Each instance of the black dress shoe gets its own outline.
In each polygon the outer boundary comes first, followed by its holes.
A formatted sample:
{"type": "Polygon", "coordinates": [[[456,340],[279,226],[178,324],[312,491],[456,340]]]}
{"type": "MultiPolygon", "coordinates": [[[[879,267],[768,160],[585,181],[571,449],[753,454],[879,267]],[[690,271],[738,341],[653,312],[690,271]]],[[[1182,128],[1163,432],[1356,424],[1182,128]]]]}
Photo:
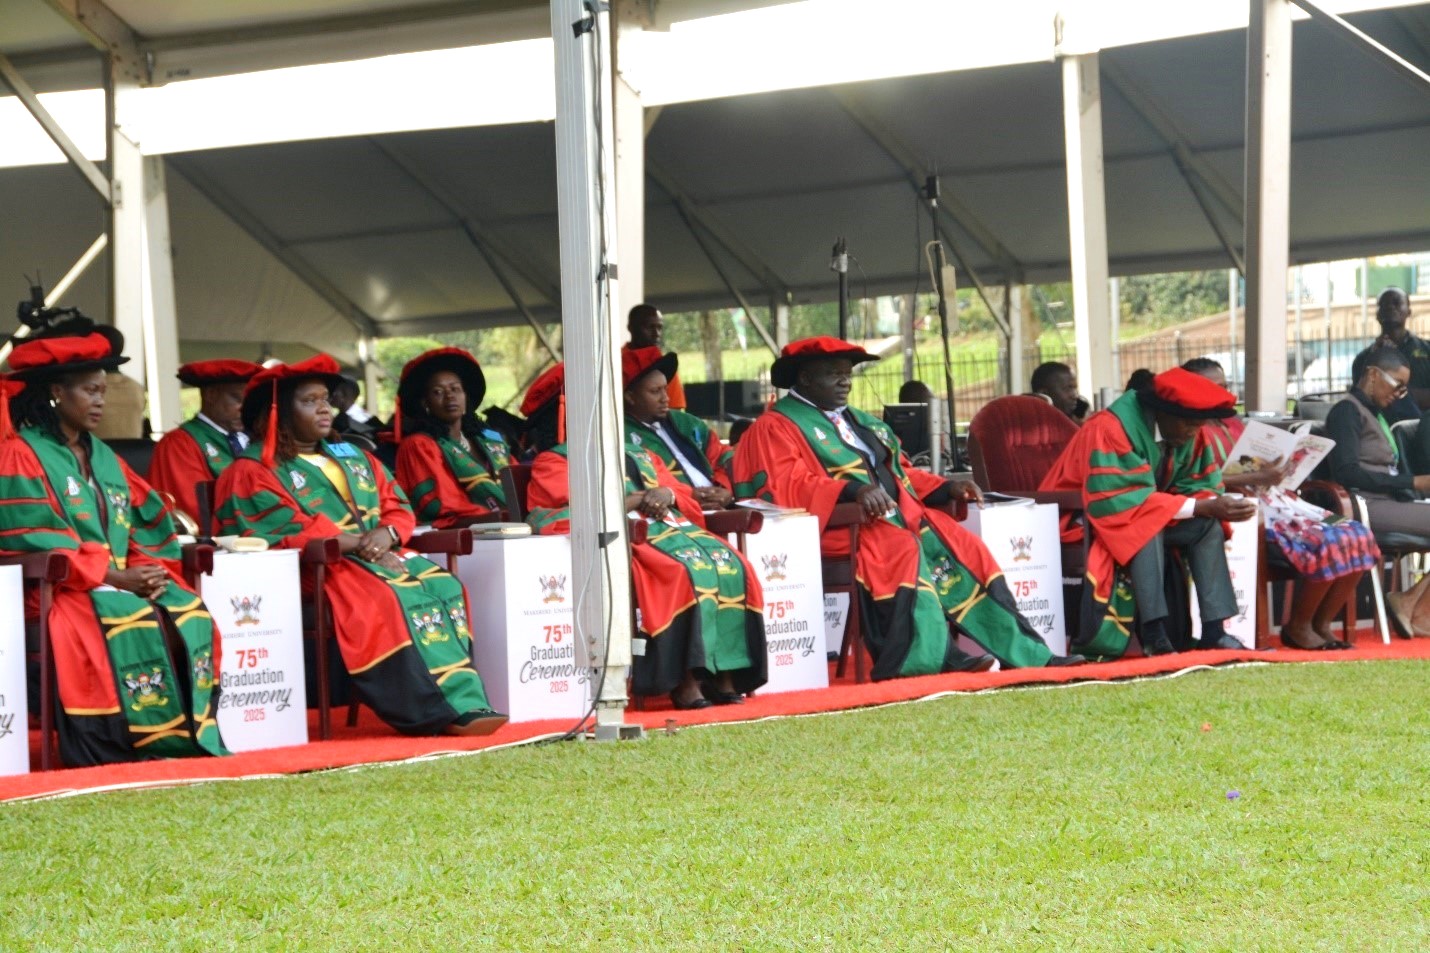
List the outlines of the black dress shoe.
{"type": "Polygon", "coordinates": [[[701,686],[702,692],[706,699],[716,705],[731,705],[744,704],[745,698],[742,693],[731,691],[721,691],[714,682],[704,681],[701,686]]]}
{"type": "Polygon", "coordinates": [[[1297,644],[1282,633],[1279,638],[1283,645],[1289,649],[1301,651],[1319,651],[1330,650],[1336,647],[1335,643],[1329,640],[1314,646],[1303,646],[1297,644]]]}
{"type": "Polygon", "coordinates": [[[1046,667],[1069,667],[1087,664],[1089,660],[1083,656],[1078,654],[1071,654],[1063,656],[1053,655],[1046,664],[1046,667]]]}
{"type": "Polygon", "coordinates": [[[673,691],[670,696],[673,707],[678,710],[698,710],[712,707],[714,703],[704,697],[699,696],[687,702],[682,702],[673,691]]]}
{"type": "Polygon", "coordinates": [[[1143,655],[1148,657],[1172,654],[1176,651],[1169,639],[1165,634],[1150,636],[1144,633],[1138,637],[1141,643],[1143,655]]]}
{"type": "Polygon", "coordinates": [[[990,654],[972,655],[965,653],[957,649],[953,649],[951,658],[947,658],[942,672],[947,673],[953,672],[974,673],[987,671],[995,664],[996,659],[990,654]]]}
{"type": "Polygon", "coordinates": [[[1203,650],[1229,650],[1244,651],[1245,647],[1239,640],[1228,634],[1224,634],[1211,641],[1202,639],[1197,642],[1197,648],[1203,650]]]}

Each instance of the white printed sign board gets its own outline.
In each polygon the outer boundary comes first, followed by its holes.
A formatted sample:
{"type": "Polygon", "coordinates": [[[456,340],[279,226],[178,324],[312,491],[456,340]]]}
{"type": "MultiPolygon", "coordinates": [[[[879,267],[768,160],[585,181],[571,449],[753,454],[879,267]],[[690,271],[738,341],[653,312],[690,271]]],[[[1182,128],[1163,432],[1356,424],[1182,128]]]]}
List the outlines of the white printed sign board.
{"type": "Polygon", "coordinates": [[[308,726],[298,552],[294,550],[274,550],[256,553],[217,553],[212,574],[201,578],[202,597],[220,633],[222,649],[220,668],[221,693],[217,719],[223,743],[233,753],[308,743],[308,726]]]}
{"type": "Polygon", "coordinates": [[[824,624],[826,639],[826,650],[828,654],[838,654],[842,647],[843,636],[846,624],[850,597],[848,593],[841,592],[837,593],[824,593],[824,624]]]}
{"type": "MultiPolygon", "coordinates": [[[[1248,520],[1231,523],[1232,533],[1225,543],[1226,558],[1237,605],[1237,614],[1225,622],[1225,632],[1239,640],[1246,649],[1254,650],[1256,643],[1256,628],[1257,600],[1261,595],[1257,582],[1257,563],[1262,537],[1261,521],[1259,515],[1248,520]]],[[[1201,638],[1201,615],[1195,585],[1191,585],[1190,601],[1192,621],[1192,634],[1194,638],[1201,638]]]]}
{"type": "Polygon", "coordinates": [[[591,671],[578,662],[573,627],[574,584],[572,580],[570,538],[565,536],[497,538],[476,537],[472,554],[457,559],[458,576],[468,589],[473,640],[473,662],[481,676],[492,708],[507,714],[512,723],[551,719],[580,719],[588,709],[591,671]]]}
{"type": "Polygon", "coordinates": [[[22,577],[19,566],[0,566],[0,776],[29,773],[29,739],[24,634],[22,577]]]}
{"type": "MultiPolygon", "coordinates": [[[[963,527],[983,539],[1001,569],[1020,611],[1056,655],[1065,654],[1067,642],[1063,598],[1060,536],[1057,506],[1049,504],[1006,504],[981,508],[971,505],[963,527]]],[[[963,646],[968,651],[983,651],[970,643],[963,646]]]]}
{"type": "Polygon", "coordinates": [[[828,687],[828,675],[818,522],[812,514],[792,517],[766,518],[760,532],[746,535],[746,557],[762,586],[765,603],[765,617],[768,658],[768,681],[758,692],[765,694],[828,687]]]}

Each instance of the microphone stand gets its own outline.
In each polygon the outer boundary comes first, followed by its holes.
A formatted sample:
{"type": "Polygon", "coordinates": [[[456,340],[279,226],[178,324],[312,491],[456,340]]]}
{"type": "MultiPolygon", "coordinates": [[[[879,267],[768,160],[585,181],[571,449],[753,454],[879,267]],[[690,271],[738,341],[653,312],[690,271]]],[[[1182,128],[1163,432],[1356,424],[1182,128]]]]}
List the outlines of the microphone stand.
{"type": "Polygon", "coordinates": [[[931,219],[933,240],[929,243],[933,251],[932,277],[936,294],[944,361],[944,372],[947,394],[952,461],[955,469],[959,468],[956,403],[951,365],[951,355],[949,335],[948,305],[944,280],[945,250],[939,237],[937,215],[939,192],[938,176],[928,176],[922,194],[927,201],[931,219]]]}
{"type": "Polygon", "coordinates": [[[847,340],[849,309],[848,265],[847,242],[842,236],[837,239],[833,249],[830,268],[838,274],[838,337],[842,340],[847,340]]]}

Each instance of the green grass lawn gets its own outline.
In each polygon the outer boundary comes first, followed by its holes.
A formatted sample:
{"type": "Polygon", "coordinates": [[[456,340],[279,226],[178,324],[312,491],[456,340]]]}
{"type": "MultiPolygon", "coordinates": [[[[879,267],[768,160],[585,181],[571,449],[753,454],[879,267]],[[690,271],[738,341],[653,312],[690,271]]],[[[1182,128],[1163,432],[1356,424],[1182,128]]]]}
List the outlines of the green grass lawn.
{"type": "Polygon", "coordinates": [[[956,697],[872,711],[657,735],[644,742],[605,746],[569,743],[417,765],[0,807],[0,950],[1088,950],[1423,950],[1430,946],[1430,700],[1424,663],[1379,663],[1253,667],[1144,683],[956,697]]]}

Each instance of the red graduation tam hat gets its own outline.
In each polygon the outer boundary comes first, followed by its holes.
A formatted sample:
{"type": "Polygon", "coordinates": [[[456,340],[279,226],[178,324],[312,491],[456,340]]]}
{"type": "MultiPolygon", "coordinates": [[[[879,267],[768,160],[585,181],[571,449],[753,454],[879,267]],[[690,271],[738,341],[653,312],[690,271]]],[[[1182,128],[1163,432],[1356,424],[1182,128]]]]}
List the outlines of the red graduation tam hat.
{"type": "Polygon", "coordinates": [[[678,370],[678,356],[675,352],[663,353],[657,345],[643,348],[622,348],[622,357],[623,388],[628,389],[646,374],[657,370],[661,371],[668,382],[678,370]]]}
{"type": "Polygon", "coordinates": [[[564,362],[555,365],[544,372],[533,382],[523,399],[519,409],[524,416],[529,417],[535,412],[560,395],[564,390],[564,362]]]}
{"type": "Polygon", "coordinates": [[[271,467],[275,461],[280,391],[295,386],[303,380],[321,379],[331,390],[342,379],[338,363],[329,355],[322,353],[294,364],[279,363],[261,370],[250,379],[245,389],[241,412],[245,429],[252,433],[258,418],[266,412],[267,424],[264,436],[262,459],[265,465],[271,467]]]}
{"type": "Polygon", "coordinates": [[[1179,367],[1155,375],[1151,389],[1137,392],[1142,403],[1154,410],[1173,416],[1192,419],[1227,418],[1235,415],[1236,395],[1198,374],[1179,367]]]}
{"type": "Polygon", "coordinates": [[[403,368],[399,380],[397,405],[393,423],[393,438],[400,442],[402,438],[402,420],[404,416],[415,417],[423,414],[421,402],[422,395],[432,375],[442,371],[454,373],[461,382],[468,401],[467,413],[475,410],[484,398],[486,387],[484,373],[476,359],[465,348],[447,347],[427,351],[410,360],[403,368]]]}
{"type": "Polygon", "coordinates": [[[233,383],[246,383],[263,370],[262,365],[246,361],[229,359],[219,359],[187,363],[179,368],[176,376],[185,386],[196,387],[233,383]]]}
{"type": "Polygon", "coordinates": [[[828,336],[817,336],[792,342],[786,346],[771,367],[771,382],[776,387],[790,389],[796,382],[799,369],[810,361],[835,358],[848,360],[856,364],[880,359],[858,346],[843,340],[828,336]]]}
{"type": "Polygon", "coordinates": [[[111,338],[97,331],[83,336],[69,337],[50,337],[28,340],[16,345],[10,355],[9,361],[13,379],[25,381],[46,379],[64,374],[98,369],[113,370],[130,359],[114,352],[111,338]]]}

